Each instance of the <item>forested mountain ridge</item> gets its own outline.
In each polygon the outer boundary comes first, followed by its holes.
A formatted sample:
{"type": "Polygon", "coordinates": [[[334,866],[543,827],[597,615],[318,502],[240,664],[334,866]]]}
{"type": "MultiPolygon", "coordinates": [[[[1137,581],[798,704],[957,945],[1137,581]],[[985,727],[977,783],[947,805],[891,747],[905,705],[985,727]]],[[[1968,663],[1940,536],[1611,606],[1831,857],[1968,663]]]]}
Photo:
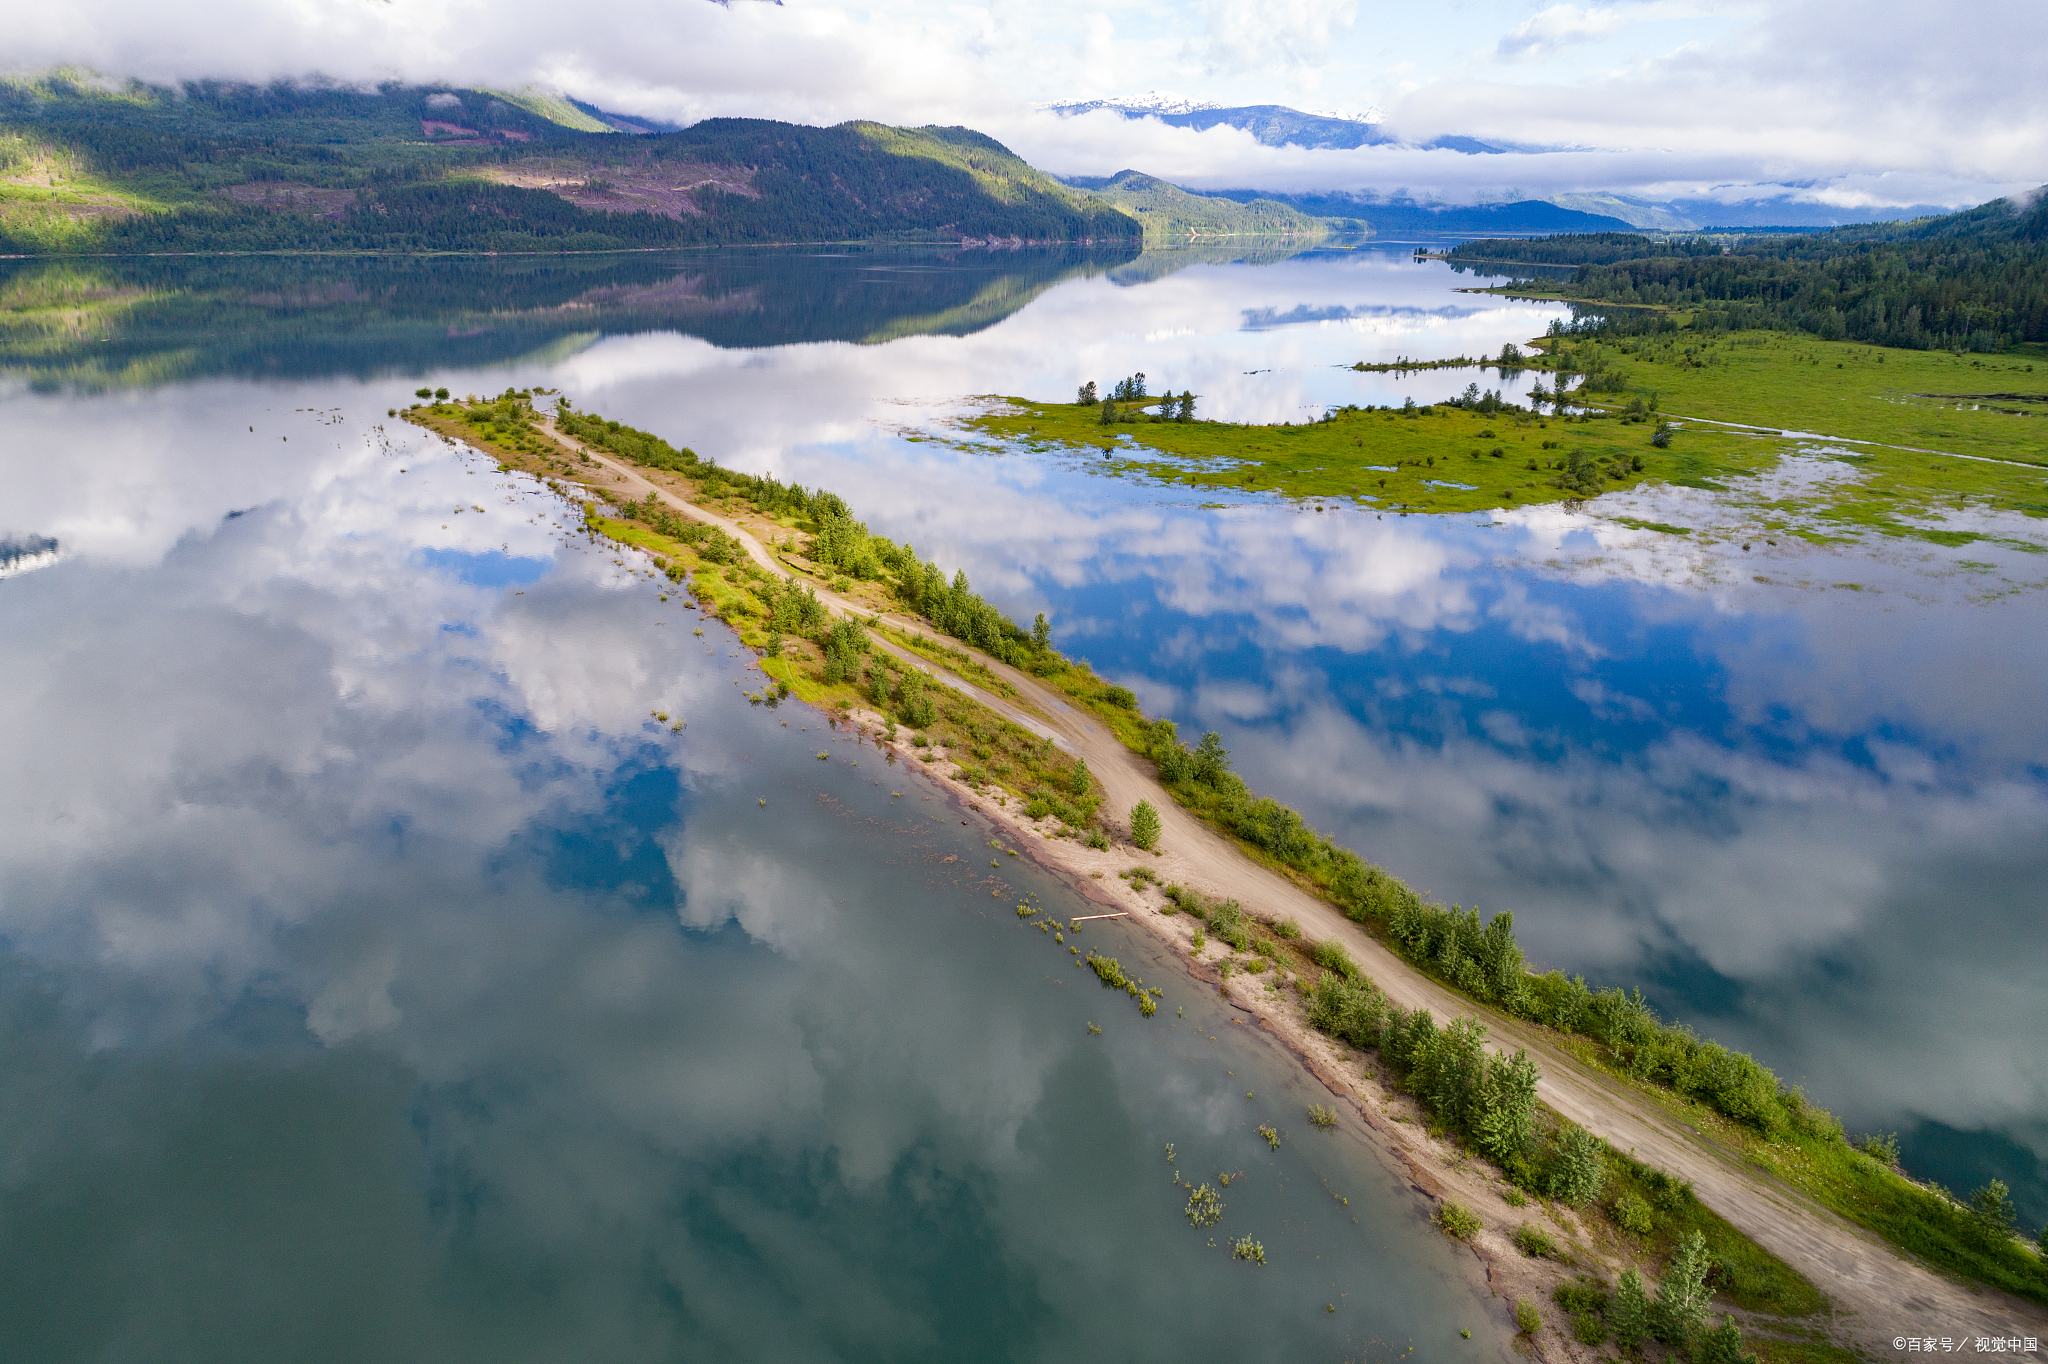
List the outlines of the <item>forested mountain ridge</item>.
{"type": "Polygon", "coordinates": [[[2003,198],[1962,212],[1906,222],[1857,225],[1808,234],[1732,241],[1703,237],[1658,240],[1625,232],[1559,236],[1527,241],[1466,242],[1449,253],[1453,262],[1474,266],[1524,263],[1579,266],[1567,281],[1546,280],[1546,289],[1576,301],[1691,311],[1695,326],[1732,328],[1773,327],[1903,348],[1948,348],[1990,352],[2023,342],[2048,342],[2048,194],[2038,193],[2023,203],[2003,198]]]}
{"type": "Polygon", "coordinates": [[[1223,236],[1322,236],[1338,230],[1364,231],[1365,225],[1354,221],[1314,218],[1272,199],[1258,198],[1244,202],[1196,194],[1137,170],[1126,170],[1098,184],[1085,182],[1095,197],[1139,219],[1148,238],[1203,238],[1223,236]]]}
{"type": "Polygon", "coordinates": [[[678,131],[631,136],[553,97],[389,86],[376,91],[215,85],[110,90],[62,77],[0,83],[0,252],[24,254],[234,250],[589,250],[744,243],[897,239],[1031,241],[1136,240],[1142,233],[1134,218],[1037,172],[994,140],[964,128],[902,129],[861,121],[823,129],[761,120],[719,119],[678,131]]]}

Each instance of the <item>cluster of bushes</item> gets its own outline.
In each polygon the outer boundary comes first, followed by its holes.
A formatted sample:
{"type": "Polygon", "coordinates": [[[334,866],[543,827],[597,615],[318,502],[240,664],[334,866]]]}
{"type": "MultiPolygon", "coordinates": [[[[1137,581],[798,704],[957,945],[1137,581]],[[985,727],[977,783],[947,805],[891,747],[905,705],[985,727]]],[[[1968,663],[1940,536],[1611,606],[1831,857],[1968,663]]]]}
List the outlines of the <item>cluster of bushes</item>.
{"type": "Polygon", "coordinates": [[[863,660],[871,646],[865,626],[857,619],[843,618],[830,621],[819,629],[814,641],[823,653],[825,684],[833,685],[857,676],[863,660]]]}
{"type": "Polygon", "coordinates": [[[1512,915],[1502,912],[1481,925],[1477,911],[1428,904],[1408,886],[1312,829],[1294,811],[1268,798],[1257,798],[1233,771],[1219,736],[1206,733],[1193,750],[1180,743],[1170,720],[1151,725],[1151,752],[1162,780],[1177,799],[1260,852],[1310,877],[1354,920],[1382,925],[1398,951],[1467,993],[1517,1016],[1588,1037],[1608,1048],[1622,1067],[1637,1078],[1664,1083],[1767,1135],[1792,1127],[1810,1135],[1839,1135],[1839,1125],[1749,1056],[1697,1038],[1689,1028],[1662,1023],[1641,996],[1611,988],[1594,994],[1580,978],[1529,975],[1514,936],[1512,915]]]}
{"type": "Polygon", "coordinates": [[[930,695],[926,676],[916,668],[898,667],[897,660],[886,654],[878,654],[866,674],[867,692],[871,703],[884,714],[894,714],[898,720],[915,728],[924,728],[933,723],[937,716],[936,703],[930,695]]]}
{"type": "MultiPolygon", "coordinates": [[[[726,469],[686,448],[677,449],[656,436],[592,414],[576,413],[565,400],[558,405],[556,424],[566,434],[637,464],[685,474],[704,496],[741,498],[766,515],[791,517],[810,526],[809,555],[815,562],[860,580],[896,579],[897,596],[943,631],[1015,666],[1043,665],[1054,660],[1047,630],[1027,631],[973,591],[963,570],[949,580],[935,564],[919,560],[913,548],[870,533],[838,494],[726,469]]],[[[1134,708],[1136,698],[1123,688],[1114,689],[1121,696],[1114,703],[1134,708]]]]}
{"type": "Polygon", "coordinates": [[[1408,1011],[1390,1003],[1376,986],[1360,977],[1339,947],[1333,957],[1337,968],[1320,975],[1309,994],[1308,1013],[1313,1026],[1362,1050],[1375,1051],[1430,1114],[1466,1138],[1520,1180],[1581,1207],[1599,1195],[1603,1169],[1598,1142],[1580,1129],[1569,1127],[1537,1143],[1537,1069],[1524,1050],[1504,1059],[1485,1050],[1486,1028],[1473,1017],[1458,1018],[1441,1027],[1427,1010],[1408,1011]]]}
{"type": "Polygon", "coordinates": [[[715,526],[678,515],[661,504],[653,493],[644,501],[614,503],[614,510],[621,519],[639,521],[664,536],[689,546],[701,557],[714,564],[726,565],[744,561],[748,557],[741,542],[715,526]]]}
{"type": "MultiPolygon", "coordinates": [[[[1640,455],[1626,456],[1596,457],[1581,449],[1575,449],[1553,464],[1557,471],[1550,480],[1552,486],[1587,497],[1595,496],[1604,491],[1606,480],[1624,480],[1633,472],[1640,472],[1644,463],[1640,455]]],[[[1667,435],[1660,444],[1669,444],[1667,435]]]]}
{"type": "MultiPolygon", "coordinates": [[[[1619,1179],[1606,1210],[1619,1226],[1640,1238],[1649,1238],[1661,1221],[1653,1205],[1680,1221],[1708,1221],[1724,1241],[1730,1231],[1698,1206],[1689,1184],[1614,1153],[1587,1130],[1568,1123],[1545,1130],[1535,1094],[1540,1072],[1524,1050],[1506,1058],[1487,1051],[1485,1026],[1469,1016],[1440,1025],[1427,1010],[1404,1011],[1361,975],[1341,946],[1328,941],[1311,948],[1310,958],[1326,969],[1309,990],[1308,1014],[1313,1026],[1362,1050],[1374,1052],[1430,1116],[1498,1164],[1512,1182],[1574,1207],[1589,1207],[1619,1179]]],[[[1752,1245],[1716,1257],[1696,1224],[1681,1234],[1654,1297],[1646,1292],[1640,1273],[1629,1269],[1611,1298],[1603,1286],[1579,1284],[1557,1300],[1573,1315],[1576,1336],[1594,1346],[1612,1334],[1631,1351],[1649,1338],[1686,1350],[1694,1361],[1742,1364],[1741,1333],[1727,1320],[1710,1328],[1706,1311],[1715,1282],[1764,1306],[1807,1308],[1799,1293],[1812,1290],[1752,1245]]],[[[1526,1255],[1558,1256],[1557,1242],[1539,1229],[1524,1227],[1515,1240],[1526,1255]]],[[[1438,1219],[1453,1234],[1470,1236],[1478,1219],[1447,1203],[1438,1219]]],[[[1496,964],[1520,963],[1509,935],[1494,938],[1496,964]]],[[[1472,921],[1458,915],[1454,924],[1441,926],[1454,941],[1472,921]]]]}
{"type": "Polygon", "coordinates": [[[1839,1124],[1780,1083],[1772,1072],[1745,1054],[1697,1038],[1687,1027],[1662,1023],[1638,991],[1589,990],[1581,977],[1529,974],[1515,939],[1512,914],[1501,911],[1481,926],[1477,909],[1444,908],[1412,898],[1403,900],[1384,921],[1390,942],[1406,957],[1429,968],[1466,993],[1516,1016],[1599,1041],[1630,1075],[1667,1085],[1678,1093],[1698,1098],[1766,1136],[1795,1126],[1810,1135],[1840,1136],[1839,1124]]]}
{"type": "Polygon", "coordinates": [[[1049,640],[1043,643],[973,591],[964,570],[957,570],[949,582],[935,563],[919,563],[914,556],[900,570],[898,595],[940,630],[1008,663],[1023,665],[1048,654],[1049,640]]]}
{"type": "Polygon", "coordinates": [[[1462,394],[1450,400],[1448,406],[1485,414],[1490,414],[1505,411],[1520,411],[1519,406],[1510,400],[1504,400],[1497,390],[1481,391],[1477,383],[1469,383],[1462,394]]]}
{"type": "Polygon", "coordinates": [[[1419,899],[1404,884],[1308,827],[1296,812],[1268,798],[1257,798],[1231,769],[1219,736],[1207,733],[1192,751],[1178,741],[1174,723],[1163,719],[1150,722],[1143,734],[1144,746],[1157,765],[1161,781],[1179,802],[1270,858],[1305,875],[1357,921],[1384,921],[1398,904],[1419,899]]]}
{"type": "Polygon", "coordinates": [[[1756,1356],[1743,1348],[1740,1330],[1726,1315],[1718,1325],[1710,1324],[1708,1309],[1712,1293],[1708,1280],[1713,1265],[1702,1236],[1696,1231],[1686,1235],[1671,1258],[1653,1296],[1648,1292],[1637,1269],[1626,1270],[1611,1291],[1601,1281],[1582,1278],[1555,1288],[1552,1300],[1572,1318],[1574,1337],[1585,1345],[1597,1347],[1612,1336],[1622,1349],[1633,1354],[1649,1339],[1683,1350],[1693,1364],[1755,1364],[1756,1356]]]}

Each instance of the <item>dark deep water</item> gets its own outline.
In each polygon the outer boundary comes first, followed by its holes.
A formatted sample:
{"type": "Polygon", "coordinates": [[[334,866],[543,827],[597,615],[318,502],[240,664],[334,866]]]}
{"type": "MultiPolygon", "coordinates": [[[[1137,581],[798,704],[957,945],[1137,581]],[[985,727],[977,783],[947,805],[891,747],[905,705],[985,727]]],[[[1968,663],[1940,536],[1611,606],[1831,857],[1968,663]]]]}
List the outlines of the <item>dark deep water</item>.
{"type": "MultiPolygon", "coordinates": [[[[1151,1021],[1067,967],[1011,910],[1026,890],[1067,915],[1080,901],[1007,858],[992,898],[981,827],[795,709],[749,708],[731,641],[609,556],[561,539],[544,496],[423,443],[383,413],[421,382],[480,392],[541,382],[728,463],[830,487],[1023,619],[1047,609],[1059,640],[1190,730],[1219,729],[1249,781],[1443,900],[1511,910],[1533,960],[1647,988],[1663,1010],[1759,1055],[1859,1129],[1902,1129],[1910,1164],[1961,1189],[1999,1172],[2035,1223],[2048,1216],[2043,1001],[2044,631],[2029,556],[2010,551],[1787,550],[1734,568],[1678,559],[1653,536],[1550,508],[1500,518],[1394,519],[1239,499],[1217,511],[1095,476],[1076,461],[907,440],[977,393],[1063,394],[1140,369],[1226,418],[1268,420],[1461,388],[1466,375],[1353,375],[1350,360],[1491,350],[1541,332],[1549,310],[1449,292],[1455,277],[1392,248],[1230,258],[736,251],[574,261],[106,266],[77,325],[7,322],[2,535],[55,537],[58,562],[0,578],[8,818],[0,828],[0,1056],[12,1095],[0,1144],[1,1335],[24,1357],[1070,1358],[1499,1356],[1508,1328],[1371,1153],[1308,1132],[1292,1066],[1236,1034],[1140,940],[1096,933],[1170,992],[1151,1021]],[[1162,1147],[1190,1171],[1253,1170],[1219,1230],[1264,1240],[1269,1266],[1238,1265],[1182,1220],[1162,1147]],[[1277,1118],[1300,1132],[1270,1161],[1251,1128],[1277,1118]]],[[[18,265],[0,286],[21,300],[78,287],[18,265]]]]}

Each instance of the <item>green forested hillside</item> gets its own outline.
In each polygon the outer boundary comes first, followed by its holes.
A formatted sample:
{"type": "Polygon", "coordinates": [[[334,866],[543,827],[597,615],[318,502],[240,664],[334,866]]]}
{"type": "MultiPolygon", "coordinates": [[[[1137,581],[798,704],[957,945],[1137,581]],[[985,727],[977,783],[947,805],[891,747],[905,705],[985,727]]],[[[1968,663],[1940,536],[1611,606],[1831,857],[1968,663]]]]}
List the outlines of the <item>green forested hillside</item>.
{"type": "MultiPolygon", "coordinates": [[[[1615,233],[1467,243],[1449,253],[1454,263],[1578,264],[1580,268],[1566,281],[1547,280],[1545,290],[1573,300],[1692,312],[1696,328],[1778,328],[1896,347],[1997,351],[2019,342],[2048,342],[2048,196],[2037,196],[2027,205],[2001,199],[1965,212],[1902,223],[1862,225],[1803,235],[1728,242],[1706,238],[1667,240],[1615,233]]],[[[1636,318],[1636,326],[1659,325],[1658,315],[1636,318]]]]}
{"type": "Polygon", "coordinates": [[[1139,219],[1147,238],[1193,238],[1223,236],[1322,236],[1343,226],[1339,222],[1311,217],[1268,198],[1241,202],[1193,194],[1169,182],[1132,170],[1124,170],[1091,192],[1097,199],[1139,219]]]}
{"type": "Polygon", "coordinates": [[[898,239],[1123,240],[1141,235],[1133,218],[1038,173],[993,140],[961,128],[899,129],[865,122],[820,129],[758,120],[714,120],[677,132],[639,137],[612,131],[566,101],[542,95],[388,86],[376,91],[214,85],[106,90],[86,80],[62,77],[0,83],[0,252],[36,254],[244,250],[595,250],[751,242],[898,239]]]}

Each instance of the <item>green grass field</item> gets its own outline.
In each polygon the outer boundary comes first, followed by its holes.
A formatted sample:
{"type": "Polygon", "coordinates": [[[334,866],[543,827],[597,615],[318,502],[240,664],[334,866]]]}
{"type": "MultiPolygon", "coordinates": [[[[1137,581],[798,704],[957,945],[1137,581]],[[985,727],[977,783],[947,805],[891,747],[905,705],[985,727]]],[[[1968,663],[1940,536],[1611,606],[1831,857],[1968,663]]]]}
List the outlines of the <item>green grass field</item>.
{"type": "Polygon", "coordinates": [[[1079,452],[1099,458],[1104,472],[1168,485],[1335,501],[1404,512],[1465,512],[1587,497],[1582,489],[1556,485],[1573,452],[1598,466],[1601,489],[1627,488],[1652,479],[1710,489],[1724,488],[1726,480],[1770,466],[1780,443],[1745,432],[1704,431],[1664,451],[1651,446],[1652,425],[1606,417],[1562,419],[1503,411],[1489,414],[1442,406],[1400,411],[1341,410],[1318,422],[1264,426],[1200,421],[1099,423],[1099,408],[1006,398],[1000,408],[966,420],[968,429],[1034,450],[1079,452]]]}
{"type": "MultiPolygon", "coordinates": [[[[1652,483],[1723,493],[1755,530],[1827,542],[1872,533],[1956,545],[1987,538],[1956,515],[1982,509],[2048,519],[2048,361],[2027,353],[1985,358],[1884,349],[1769,332],[1697,335],[1682,332],[1606,343],[1551,339],[1537,366],[1604,375],[1592,414],[1559,418],[1506,409],[1490,413],[1443,405],[1400,410],[1337,410],[1321,421],[1273,426],[1155,421],[1134,403],[1121,410],[1134,419],[1103,426],[1098,408],[1011,398],[964,423],[971,432],[1029,450],[1081,453],[1106,474],[1188,489],[1256,493],[1405,513],[1470,513],[1554,501],[1583,501],[1652,483]],[[1755,479],[1796,454],[1826,462],[1816,475],[1781,484],[1755,479]],[[1668,449],[1651,443],[1659,419],[1672,424],[1668,449]],[[1631,421],[1626,410],[1638,398],[1656,413],[1631,421]]],[[[1995,536],[2013,549],[2048,550],[2048,526],[2040,534],[1995,536]]],[[[1679,534],[1695,528],[1658,521],[1628,522],[1679,534]]]]}
{"type": "Polygon", "coordinates": [[[1978,356],[1882,348],[1776,332],[1694,333],[1682,331],[1603,344],[1556,347],[1589,368],[1595,362],[1615,368],[1628,382],[1628,393],[1657,394],[1663,412],[1997,459],[2018,460],[2048,467],[2048,362],[2030,355],[1978,356]]]}

